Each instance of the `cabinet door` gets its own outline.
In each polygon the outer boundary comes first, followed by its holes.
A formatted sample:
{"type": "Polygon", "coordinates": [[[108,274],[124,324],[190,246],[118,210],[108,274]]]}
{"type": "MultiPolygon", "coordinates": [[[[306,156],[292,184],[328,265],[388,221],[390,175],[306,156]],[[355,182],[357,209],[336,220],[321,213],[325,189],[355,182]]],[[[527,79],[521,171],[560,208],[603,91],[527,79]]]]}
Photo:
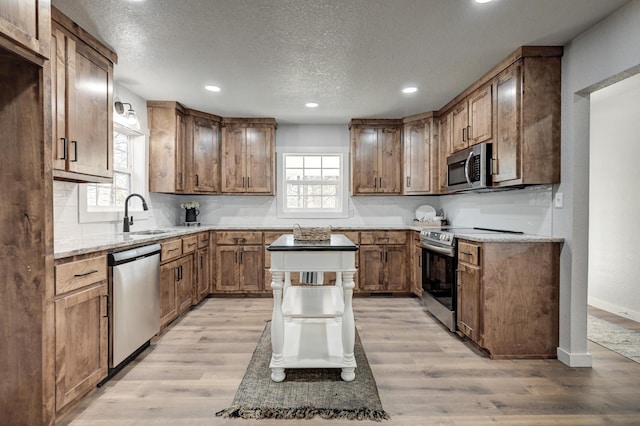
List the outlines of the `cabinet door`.
{"type": "Polygon", "coordinates": [[[417,245],[412,245],[412,288],[413,294],[419,297],[422,297],[422,279],[423,267],[422,250],[421,246],[417,245]]]}
{"type": "Polygon", "coordinates": [[[191,304],[194,284],[193,276],[193,255],[188,255],[177,260],[178,274],[176,284],[176,302],[178,314],[182,314],[190,308],[191,304]]]}
{"type": "Polygon", "coordinates": [[[262,246],[244,246],[239,249],[239,256],[238,260],[239,268],[239,280],[242,291],[255,292],[259,292],[263,290],[264,269],[263,262],[263,250],[262,246]]]}
{"type": "Polygon", "coordinates": [[[246,192],[256,193],[273,194],[273,129],[269,128],[246,128],[246,192]]]}
{"type": "Polygon", "coordinates": [[[69,171],[90,175],[108,178],[112,178],[113,173],[112,114],[112,67],[111,63],[85,44],[68,39],[67,72],[68,83],[67,87],[68,127],[69,142],[68,151],[68,165],[69,171]],[[71,53],[75,45],[75,54],[71,53]]]}
{"type": "Polygon", "coordinates": [[[103,283],[59,299],[55,301],[55,325],[56,333],[55,337],[56,353],[56,412],[61,409],[96,386],[100,381],[107,376],[108,366],[108,337],[107,284],[103,283]]]}
{"type": "Polygon", "coordinates": [[[52,167],[56,170],[66,170],[67,154],[68,145],[66,121],[66,78],[67,46],[67,39],[63,33],[57,29],[53,29],[51,39],[51,58],[50,62],[51,70],[51,80],[52,122],[52,150],[53,158],[52,167]]]}
{"type": "Polygon", "coordinates": [[[472,340],[479,344],[480,334],[479,325],[481,296],[480,291],[480,268],[460,263],[458,263],[457,304],[457,323],[458,329],[472,340]]]}
{"type": "Polygon", "coordinates": [[[46,46],[42,42],[47,40],[50,0],[0,0],[0,34],[4,35],[18,44],[34,53],[47,57],[48,53],[41,50],[46,46]]]}
{"type": "Polygon", "coordinates": [[[496,133],[493,146],[493,156],[496,160],[493,172],[493,183],[497,183],[521,178],[521,136],[519,131],[520,127],[521,89],[521,66],[517,64],[512,66],[499,75],[496,82],[496,133]]]}
{"type": "Polygon", "coordinates": [[[468,139],[467,135],[468,127],[468,105],[467,101],[463,101],[453,109],[450,114],[451,120],[451,128],[452,132],[450,152],[456,152],[468,147],[468,139]]]}
{"type": "Polygon", "coordinates": [[[245,128],[226,127],[222,129],[223,136],[222,141],[221,176],[222,183],[221,191],[224,193],[236,193],[245,191],[245,176],[246,174],[244,156],[245,144],[245,128]]]}
{"type": "Polygon", "coordinates": [[[438,192],[442,194],[447,193],[447,158],[451,153],[451,114],[447,114],[439,118],[439,155],[437,179],[439,189],[438,192]]]}
{"type": "Polygon", "coordinates": [[[492,100],[492,85],[490,83],[485,87],[480,89],[469,97],[468,106],[469,104],[469,126],[467,136],[469,146],[479,143],[487,141],[492,138],[492,109],[493,105],[492,100]]]}
{"type": "Polygon", "coordinates": [[[195,118],[192,139],[192,167],[191,171],[193,188],[194,192],[205,192],[207,193],[218,192],[220,187],[218,170],[219,152],[219,130],[216,124],[207,120],[195,118]]]}
{"type": "Polygon", "coordinates": [[[400,160],[401,156],[400,137],[400,129],[386,129],[378,129],[378,169],[379,171],[378,176],[379,180],[377,192],[389,194],[399,194],[401,187],[401,177],[400,160]]]}
{"type": "Polygon", "coordinates": [[[240,290],[240,286],[238,266],[238,249],[234,246],[218,246],[216,250],[216,280],[215,285],[216,291],[238,292],[240,290]]]}
{"type": "Polygon", "coordinates": [[[386,289],[390,291],[408,291],[407,280],[407,260],[406,245],[389,245],[384,247],[385,277],[386,289]]]}
{"type": "Polygon", "coordinates": [[[364,291],[380,291],[385,289],[384,276],[384,249],[380,246],[369,246],[361,245],[360,247],[359,288],[364,291]]]}
{"type": "Polygon", "coordinates": [[[196,304],[209,295],[210,289],[210,273],[209,248],[200,248],[197,253],[197,283],[195,296],[192,304],[196,304]]]}
{"type": "Polygon", "coordinates": [[[174,261],[160,265],[160,317],[161,327],[164,327],[177,317],[176,296],[176,287],[175,283],[177,279],[177,262],[174,261]]]}
{"type": "Polygon", "coordinates": [[[367,194],[377,192],[378,178],[378,136],[377,129],[365,128],[360,128],[353,131],[352,151],[351,154],[353,161],[352,172],[352,194],[367,194]]]}
{"type": "Polygon", "coordinates": [[[413,194],[425,194],[431,191],[430,183],[431,173],[431,157],[429,123],[420,122],[420,123],[409,124],[405,125],[404,132],[404,169],[405,173],[403,193],[408,195],[413,194]]]}

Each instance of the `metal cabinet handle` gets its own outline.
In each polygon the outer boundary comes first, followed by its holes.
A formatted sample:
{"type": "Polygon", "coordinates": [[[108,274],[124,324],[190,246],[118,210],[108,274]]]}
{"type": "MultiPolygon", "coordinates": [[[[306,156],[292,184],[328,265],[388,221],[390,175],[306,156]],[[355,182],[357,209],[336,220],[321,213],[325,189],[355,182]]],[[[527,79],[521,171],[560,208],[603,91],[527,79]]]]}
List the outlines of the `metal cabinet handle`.
{"type": "Polygon", "coordinates": [[[200,269],[203,269],[204,267],[203,262],[204,260],[204,256],[200,256],[200,269]]]}
{"type": "Polygon", "coordinates": [[[462,128],[462,142],[465,142],[466,141],[465,136],[465,132],[466,128],[462,128]]]}
{"type": "Polygon", "coordinates": [[[178,248],[171,248],[173,249],[169,249],[168,252],[169,253],[179,250],[178,248]]]}
{"type": "Polygon", "coordinates": [[[109,296],[110,295],[106,294],[102,296],[106,299],[105,300],[106,311],[105,315],[101,316],[104,318],[108,318],[109,316],[109,311],[110,305],[109,300],[109,296]]]}
{"type": "Polygon", "coordinates": [[[411,187],[411,179],[408,175],[406,178],[407,185],[406,183],[407,188],[408,187],[411,187]]]}
{"type": "Polygon", "coordinates": [[[250,177],[247,177],[247,188],[251,187],[250,186],[250,177]]]}
{"type": "Polygon", "coordinates": [[[183,277],[183,268],[181,264],[179,267],[178,265],[178,281],[181,281],[183,277]]]}
{"type": "Polygon", "coordinates": [[[182,172],[179,172],[178,174],[178,178],[179,186],[182,186],[183,182],[183,176],[182,172]]]}
{"type": "Polygon", "coordinates": [[[82,277],[90,275],[98,272],[99,271],[94,269],[83,273],[78,274],[74,274],[74,277],[82,277]]]}
{"type": "Polygon", "coordinates": [[[243,251],[240,251],[239,256],[240,254],[240,262],[238,263],[242,264],[243,262],[243,251]]]}
{"type": "Polygon", "coordinates": [[[61,139],[63,142],[63,150],[61,160],[66,160],[67,158],[67,139],[66,137],[62,137],[61,139]]]}
{"type": "Polygon", "coordinates": [[[199,185],[199,177],[197,173],[195,176],[195,186],[198,187],[199,185]]]}
{"type": "Polygon", "coordinates": [[[72,162],[77,162],[78,160],[78,142],[76,141],[71,141],[71,142],[74,146],[74,160],[69,160],[72,162]]]}
{"type": "Polygon", "coordinates": [[[464,251],[459,251],[460,254],[471,256],[473,255],[473,253],[464,251]]]}
{"type": "Polygon", "coordinates": [[[196,243],[190,243],[186,246],[191,247],[192,247],[196,245],[196,243]]]}
{"type": "Polygon", "coordinates": [[[245,185],[245,177],[242,177],[242,186],[244,189],[245,185]]]}
{"type": "Polygon", "coordinates": [[[467,139],[470,141],[472,139],[471,132],[471,127],[469,124],[467,127],[467,139]]]}

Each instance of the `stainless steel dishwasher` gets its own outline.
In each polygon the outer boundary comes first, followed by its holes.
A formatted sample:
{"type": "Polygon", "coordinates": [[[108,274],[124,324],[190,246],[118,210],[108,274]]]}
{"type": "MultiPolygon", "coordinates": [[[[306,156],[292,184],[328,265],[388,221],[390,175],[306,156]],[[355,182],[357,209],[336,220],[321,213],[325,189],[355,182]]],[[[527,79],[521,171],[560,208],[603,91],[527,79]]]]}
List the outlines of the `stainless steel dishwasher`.
{"type": "Polygon", "coordinates": [[[124,365],[128,358],[132,358],[148,345],[151,338],[160,331],[160,244],[154,244],[123,251],[110,253],[108,257],[108,263],[110,267],[111,291],[111,311],[109,368],[114,369],[124,365]]]}

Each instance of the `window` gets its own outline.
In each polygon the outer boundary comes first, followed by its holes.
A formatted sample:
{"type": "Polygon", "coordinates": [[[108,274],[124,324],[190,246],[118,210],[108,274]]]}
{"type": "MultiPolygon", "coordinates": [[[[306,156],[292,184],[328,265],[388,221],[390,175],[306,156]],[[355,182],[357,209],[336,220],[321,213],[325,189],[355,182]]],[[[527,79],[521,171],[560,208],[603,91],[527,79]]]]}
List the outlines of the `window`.
{"type": "Polygon", "coordinates": [[[281,212],[280,216],[297,217],[344,217],[346,203],[345,198],[343,153],[310,154],[294,153],[287,153],[282,155],[283,161],[283,186],[279,192],[280,198],[281,212]]]}
{"type": "Polygon", "coordinates": [[[89,211],[107,207],[124,207],[124,202],[126,198],[131,192],[131,178],[132,170],[131,165],[133,157],[132,152],[133,140],[134,136],[115,130],[113,138],[114,144],[114,151],[113,156],[114,168],[113,183],[109,184],[88,184],[86,188],[87,196],[87,207],[89,211]]]}
{"type": "MultiPolygon", "coordinates": [[[[139,193],[146,197],[146,136],[135,129],[129,128],[118,123],[114,123],[113,150],[113,164],[114,174],[112,183],[96,184],[80,184],[79,189],[79,219],[81,223],[117,221],[122,219],[126,197],[132,193],[139,193]]],[[[140,204],[131,203],[130,210],[136,219],[143,219],[149,216],[147,212],[142,212],[140,204]]]]}

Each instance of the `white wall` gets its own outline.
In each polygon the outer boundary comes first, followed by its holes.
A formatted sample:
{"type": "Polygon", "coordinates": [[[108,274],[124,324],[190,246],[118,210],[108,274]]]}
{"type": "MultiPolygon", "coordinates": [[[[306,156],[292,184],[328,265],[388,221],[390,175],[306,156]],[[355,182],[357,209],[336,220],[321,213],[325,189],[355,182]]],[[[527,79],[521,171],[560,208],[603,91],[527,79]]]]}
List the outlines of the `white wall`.
{"type": "Polygon", "coordinates": [[[560,322],[560,346],[557,354],[561,361],[571,366],[591,366],[591,356],[587,351],[586,325],[587,307],[589,204],[589,93],[615,76],[640,65],[640,0],[634,0],[566,45],[563,58],[562,119],[562,182],[557,189],[564,194],[565,208],[553,210],[553,234],[566,239],[561,255],[560,322]]]}
{"type": "Polygon", "coordinates": [[[637,128],[640,115],[640,73],[618,83],[592,93],[590,99],[590,158],[589,203],[589,267],[588,298],[589,304],[625,317],[640,321],[640,286],[638,286],[637,257],[636,249],[640,235],[640,199],[638,185],[640,181],[640,133],[637,128]]]}
{"type": "Polygon", "coordinates": [[[552,186],[532,186],[524,189],[482,193],[462,193],[440,197],[440,204],[451,224],[462,227],[483,227],[524,232],[530,234],[552,236],[552,186]]]}

